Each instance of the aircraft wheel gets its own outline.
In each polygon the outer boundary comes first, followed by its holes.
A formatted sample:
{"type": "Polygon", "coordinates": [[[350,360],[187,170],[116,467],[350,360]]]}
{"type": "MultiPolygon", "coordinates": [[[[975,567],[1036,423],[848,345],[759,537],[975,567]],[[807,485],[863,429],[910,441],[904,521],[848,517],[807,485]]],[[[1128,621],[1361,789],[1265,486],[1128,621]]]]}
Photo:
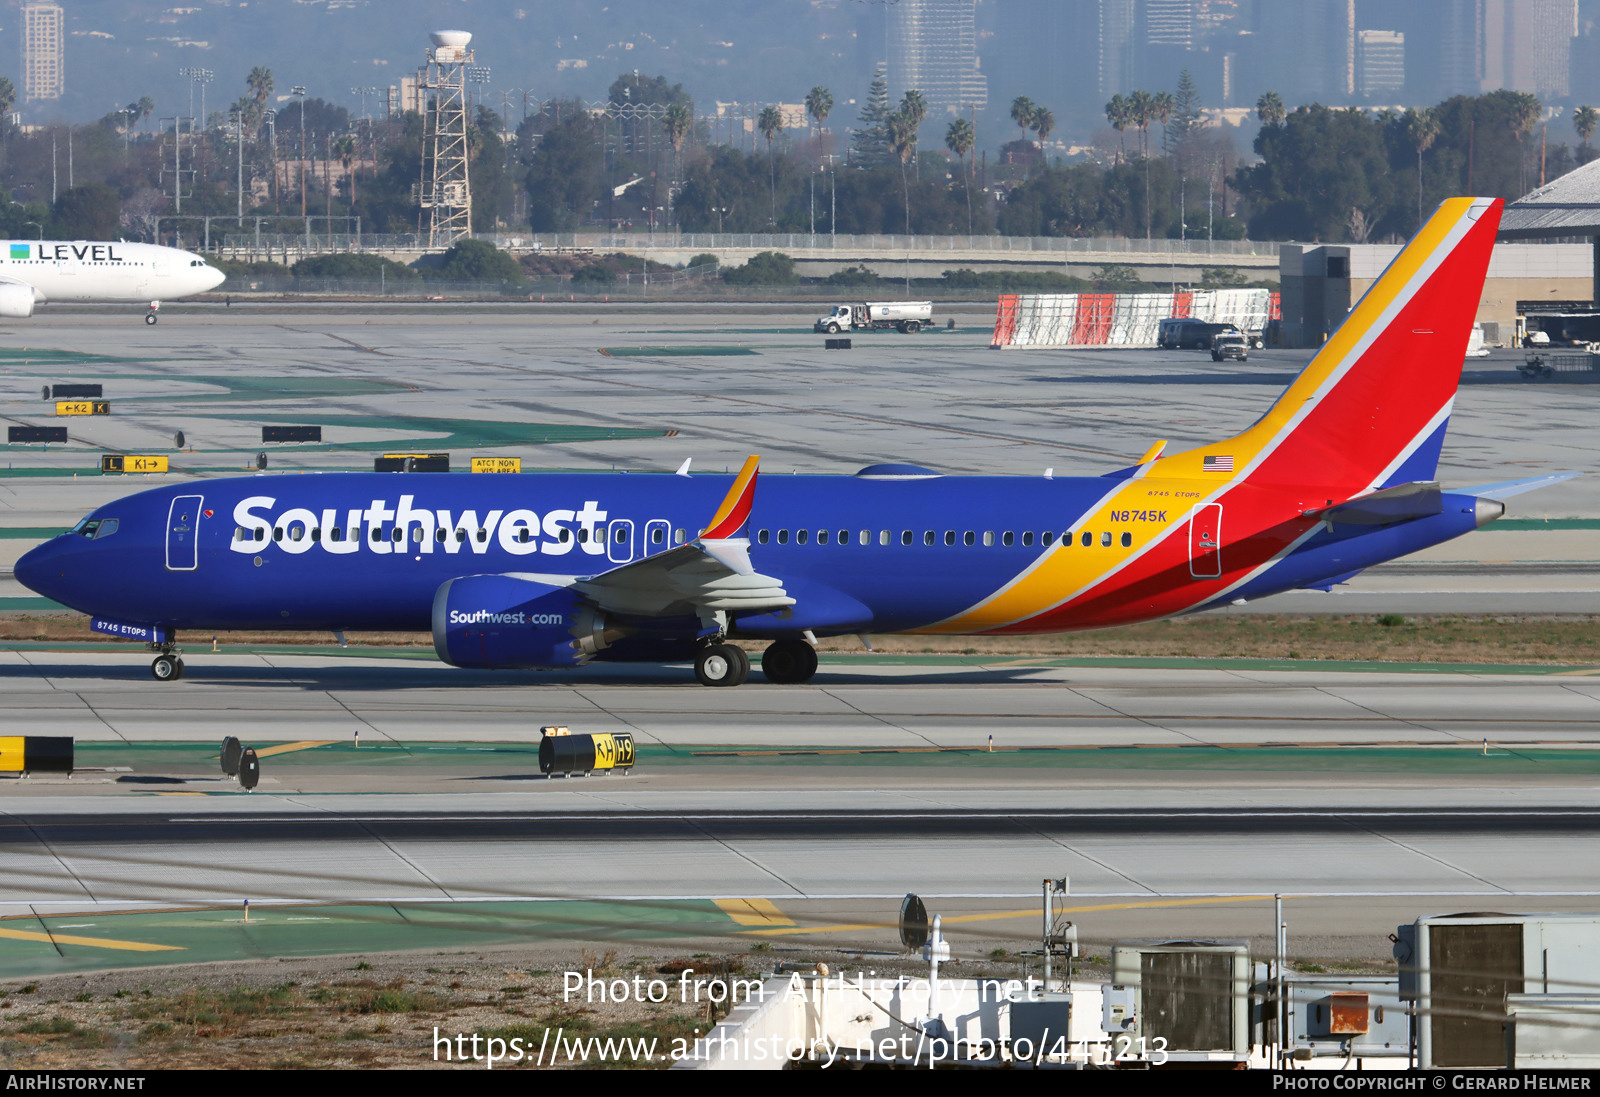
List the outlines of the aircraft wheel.
{"type": "Polygon", "coordinates": [[[798,684],[811,680],[818,667],[817,653],[811,645],[801,640],[785,639],[774,642],[763,653],[761,662],[762,670],[768,681],[777,684],[798,684]]]}
{"type": "Polygon", "coordinates": [[[700,684],[708,686],[733,686],[741,684],[749,677],[749,659],[742,650],[735,645],[725,644],[715,644],[702,649],[695,659],[695,673],[700,684]]]}
{"type": "Polygon", "coordinates": [[[182,677],[183,671],[183,662],[175,656],[163,654],[157,657],[151,665],[151,671],[154,678],[159,681],[175,681],[182,677]]]}
{"type": "Polygon", "coordinates": [[[157,314],[153,312],[148,312],[145,317],[145,323],[148,325],[154,325],[158,322],[158,318],[157,314]]]}

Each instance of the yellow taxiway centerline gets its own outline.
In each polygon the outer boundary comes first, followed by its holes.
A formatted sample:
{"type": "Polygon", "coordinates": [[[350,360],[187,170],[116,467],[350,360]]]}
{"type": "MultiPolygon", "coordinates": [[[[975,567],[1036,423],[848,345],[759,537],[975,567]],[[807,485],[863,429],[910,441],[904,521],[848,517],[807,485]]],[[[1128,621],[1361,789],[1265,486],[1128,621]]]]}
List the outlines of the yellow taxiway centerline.
{"type": "MultiPolygon", "coordinates": [[[[771,900],[757,898],[714,899],[715,904],[732,918],[736,924],[744,926],[793,927],[797,924],[781,912],[771,900]]],[[[778,932],[785,931],[781,927],[778,932]]]]}
{"type": "MultiPolygon", "coordinates": [[[[1160,900],[1059,908],[1054,911],[1058,914],[1066,914],[1124,910],[1163,908],[1262,901],[1273,899],[1275,895],[1242,895],[1168,900],[1160,900]]],[[[898,922],[885,922],[806,927],[762,929],[738,931],[741,935],[774,935],[807,934],[893,929],[898,926],[898,922]]],[[[1040,918],[1043,912],[1041,908],[1034,909],[949,916],[941,916],[942,924],[975,922],[1027,917],[1040,918]]]]}
{"type": "Polygon", "coordinates": [[[0,938],[34,941],[56,944],[65,944],[130,951],[183,951],[183,947],[141,942],[44,933],[0,928],[0,938]]]}

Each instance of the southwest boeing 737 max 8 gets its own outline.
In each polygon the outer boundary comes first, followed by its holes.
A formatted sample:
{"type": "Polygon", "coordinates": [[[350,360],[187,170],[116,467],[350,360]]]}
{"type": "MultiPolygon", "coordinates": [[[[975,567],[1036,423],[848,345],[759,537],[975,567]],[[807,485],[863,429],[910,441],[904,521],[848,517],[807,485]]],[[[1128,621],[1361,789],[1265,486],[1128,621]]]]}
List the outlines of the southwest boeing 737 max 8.
{"type": "Polygon", "coordinates": [[[770,682],[805,682],[816,670],[815,637],[856,633],[1017,634],[1088,629],[1156,619],[1300,588],[1328,588],[1375,564],[1457,537],[1502,515],[1502,498],[1564,475],[1458,491],[1442,491],[1434,476],[1501,211],[1498,199],[1449,199],[1439,208],[1277,402],[1254,425],[1228,440],[1167,456],[1158,442],[1137,465],[1094,478],[945,477],[913,466],[872,466],[852,477],[784,476],[760,481],[753,456],[730,484],[727,476],[342,474],[227,478],[146,491],[99,508],[75,528],[24,555],[15,573],[29,588],[94,617],[93,628],[150,643],[158,680],[182,676],[175,638],[182,629],[431,630],[439,658],[461,668],[553,668],[599,661],[690,661],[704,685],[739,685],[750,663],[733,638],[770,641],[760,663],[770,682]]]}
{"type": "Polygon", "coordinates": [[[62,302],[149,302],[145,323],[156,324],[160,302],[204,292],[221,284],[226,276],[197,255],[167,247],[139,242],[40,241],[5,241],[0,248],[0,317],[30,317],[37,303],[62,302]]]}

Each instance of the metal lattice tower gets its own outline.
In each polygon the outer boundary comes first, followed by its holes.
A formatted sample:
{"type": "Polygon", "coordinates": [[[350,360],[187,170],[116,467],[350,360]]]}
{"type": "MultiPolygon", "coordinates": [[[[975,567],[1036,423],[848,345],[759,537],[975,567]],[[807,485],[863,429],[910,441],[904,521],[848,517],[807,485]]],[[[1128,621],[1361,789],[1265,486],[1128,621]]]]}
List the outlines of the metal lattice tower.
{"type": "Polygon", "coordinates": [[[441,31],[430,34],[433,45],[422,73],[421,93],[432,105],[425,104],[424,158],[417,196],[418,206],[429,211],[428,247],[444,248],[471,234],[471,199],[468,169],[468,117],[466,97],[467,68],[474,63],[474,52],[469,47],[472,35],[463,31],[441,31]]]}

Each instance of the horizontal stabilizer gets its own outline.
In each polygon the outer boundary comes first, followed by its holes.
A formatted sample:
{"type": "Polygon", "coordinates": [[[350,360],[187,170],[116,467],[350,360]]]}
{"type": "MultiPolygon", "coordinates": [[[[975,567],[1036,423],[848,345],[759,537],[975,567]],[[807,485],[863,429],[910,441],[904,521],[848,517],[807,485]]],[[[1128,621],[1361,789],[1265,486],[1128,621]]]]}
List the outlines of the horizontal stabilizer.
{"type": "Polygon", "coordinates": [[[1565,472],[1530,478],[1509,481],[1452,490],[1457,494],[1471,495],[1500,500],[1576,478],[1582,474],[1578,472],[1565,472]]]}
{"type": "Polygon", "coordinates": [[[1305,512],[1306,516],[1331,524],[1380,525],[1433,516],[1442,512],[1441,490],[1438,482],[1411,482],[1379,490],[1331,507],[1305,512]]]}

